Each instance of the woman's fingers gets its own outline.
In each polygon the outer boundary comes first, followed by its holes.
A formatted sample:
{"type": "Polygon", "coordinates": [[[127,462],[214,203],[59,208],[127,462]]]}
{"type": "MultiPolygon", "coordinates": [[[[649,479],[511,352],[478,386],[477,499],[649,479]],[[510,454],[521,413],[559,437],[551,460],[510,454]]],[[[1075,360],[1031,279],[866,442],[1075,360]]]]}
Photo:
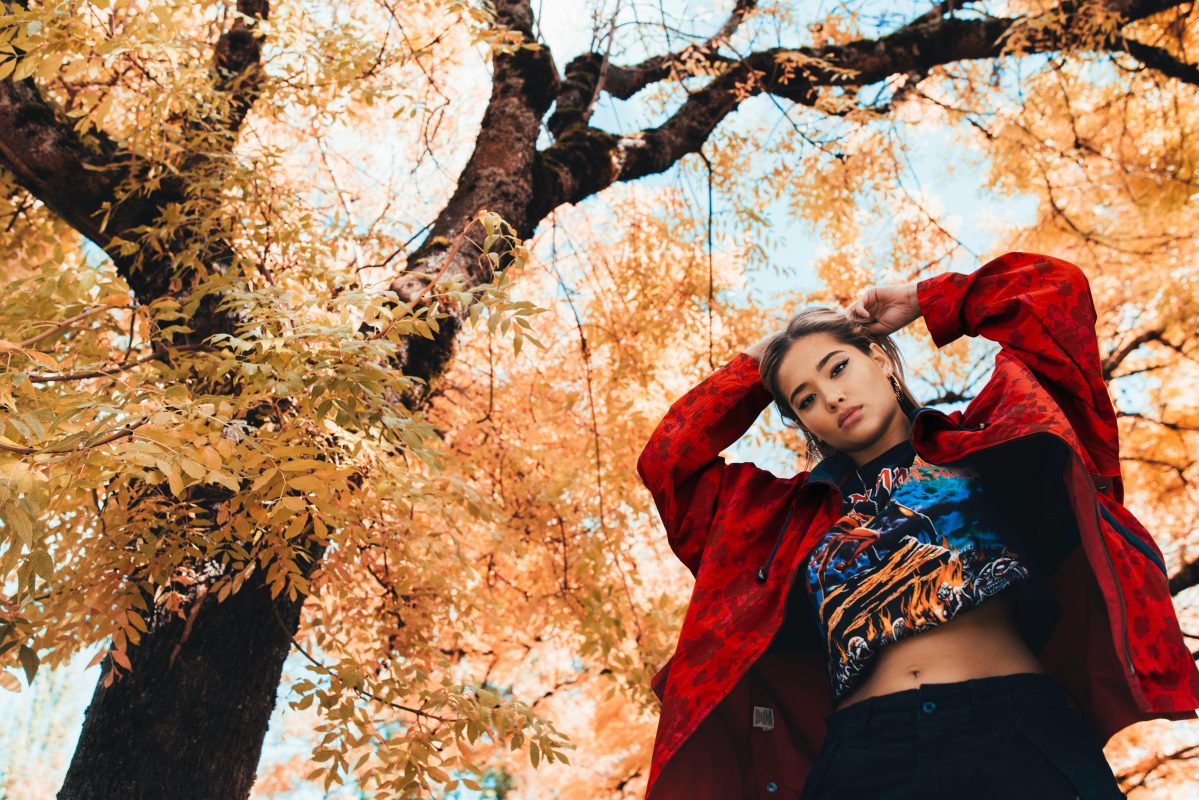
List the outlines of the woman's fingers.
{"type": "Polygon", "coordinates": [[[863,289],[858,298],[847,310],[847,314],[851,320],[861,326],[867,334],[876,334],[884,329],[880,318],[886,309],[879,307],[881,299],[876,287],[868,287],[863,289]]]}
{"type": "Polygon", "coordinates": [[[849,315],[851,319],[864,324],[874,319],[873,315],[868,311],[860,299],[852,305],[849,310],[849,315]]]}

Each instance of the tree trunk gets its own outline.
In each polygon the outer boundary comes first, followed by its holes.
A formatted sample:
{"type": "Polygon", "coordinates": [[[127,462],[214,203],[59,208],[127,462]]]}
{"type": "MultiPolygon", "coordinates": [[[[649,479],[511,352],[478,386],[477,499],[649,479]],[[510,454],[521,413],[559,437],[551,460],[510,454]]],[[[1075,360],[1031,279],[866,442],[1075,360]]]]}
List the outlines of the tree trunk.
{"type": "Polygon", "coordinates": [[[58,798],[62,800],[188,800],[240,800],[250,794],[284,662],[298,621],[303,598],[291,602],[283,595],[273,601],[258,572],[222,603],[207,595],[189,613],[187,622],[176,618],[145,636],[139,645],[128,649],[133,671],[106,688],[101,681],[87,710],[79,742],[58,798]]]}
{"type": "MultiPolygon", "coordinates": [[[[152,626],[138,644],[128,649],[133,672],[107,688],[100,682],[93,696],[59,800],[148,799],[244,800],[251,790],[285,660],[298,627],[303,598],[290,603],[281,595],[272,606],[269,590],[260,584],[258,570],[242,589],[219,604],[212,596],[186,610],[192,624],[177,619],[152,626]]],[[[409,270],[419,270],[446,254],[445,239],[462,231],[482,208],[498,213],[524,237],[531,235],[539,220],[530,217],[537,132],[555,90],[546,53],[525,51],[497,56],[493,92],[473,154],[452,197],[438,217],[426,242],[410,257],[409,270]]],[[[451,363],[458,320],[447,317],[435,342],[412,336],[403,357],[402,371],[433,382],[451,363]]],[[[493,279],[490,264],[463,249],[448,271],[466,274],[473,286],[493,279]]],[[[500,2],[500,16],[531,39],[532,15],[526,0],[500,2]]],[[[392,285],[406,300],[420,294],[424,281],[401,275],[392,285]]],[[[324,553],[315,551],[309,569],[315,569],[324,553]]],[[[197,340],[215,331],[206,330],[190,335],[197,340]]],[[[408,401],[422,404],[429,398],[423,394],[408,401]]]]}

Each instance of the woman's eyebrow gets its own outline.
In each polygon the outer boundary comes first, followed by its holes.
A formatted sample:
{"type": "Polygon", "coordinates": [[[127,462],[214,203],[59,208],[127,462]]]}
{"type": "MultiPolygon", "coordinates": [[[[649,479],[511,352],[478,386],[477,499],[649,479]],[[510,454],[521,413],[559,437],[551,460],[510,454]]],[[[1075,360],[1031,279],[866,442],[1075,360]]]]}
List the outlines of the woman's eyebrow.
{"type": "MultiPolygon", "coordinates": [[[[846,352],[843,350],[835,350],[830,352],[819,361],[817,365],[817,371],[822,370],[830,358],[836,354],[846,352]]],[[[787,402],[792,403],[796,394],[808,384],[804,381],[799,384],[793,391],[789,397],[787,402]]]]}

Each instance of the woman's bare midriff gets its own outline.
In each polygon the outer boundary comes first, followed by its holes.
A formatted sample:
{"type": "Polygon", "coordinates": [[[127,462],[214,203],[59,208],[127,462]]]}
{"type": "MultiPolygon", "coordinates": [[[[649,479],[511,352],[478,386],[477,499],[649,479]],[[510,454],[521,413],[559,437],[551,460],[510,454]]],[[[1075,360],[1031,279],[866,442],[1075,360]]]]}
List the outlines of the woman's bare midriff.
{"type": "Polygon", "coordinates": [[[1012,597],[1006,591],[990,598],[977,607],[960,613],[946,622],[882,647],[878,653],[870,673],[863,683],[836,706],[838,710],[870,697],[915,688],[924,683],[944,683],[1024,672],[1044,673],[1044,668],[1020,636],[1012,615],[1012,597]]]}

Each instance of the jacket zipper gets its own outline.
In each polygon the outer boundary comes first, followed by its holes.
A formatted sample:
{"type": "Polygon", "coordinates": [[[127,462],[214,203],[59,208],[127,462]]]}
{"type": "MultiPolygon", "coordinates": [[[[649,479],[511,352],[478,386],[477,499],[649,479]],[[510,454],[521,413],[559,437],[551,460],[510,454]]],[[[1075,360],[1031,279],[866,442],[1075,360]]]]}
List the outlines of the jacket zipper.
{"type": "MultiPolygon", "coordinates": [[[[1137,675],[1135,665],[1128,645],[1127,634],[1127,611],[1121,583],[1115,569],[1113,560],[1108,549],[1102,533],[1097,496],[1093,481],[1087,480],[1090,485],[1091,505],[1095,521],[1095,529],[1108,564],[1110,574],[1119,594],[1120,602],[1122,628],[1121,633],[1124,655],[1131,675],[1137,675]]],[[[1070,451],[1073,458],[1078,461],[1078,457],[1071,447],[1070,451]]]]}
{"type": "Polygon", "coordinates": [[[763,566],[758,569],[756,578],[759,583],[763,583],[766,579],[768,569],[775,556],[783,538],[784,533],[794,512],[795,504],[793,499],[786,518],[780,530],[775,543],[766,561],[763,566]]]}
{"type": "MultiPolygon", "coordinates": [[[[1122,588],[1111,555],[1103,538],[1098,506],[1097,493],[1087,471],[1076,453],[1065,439],[1052,433],[1043,431],[1011,438],[1002,444],[1033,436],[1048,435],[1058,439],[1066,446],[1071,456],[1082,471],[1087,473],[1090,490],[1091,509],[1095,519],[1095,529],[1107,562],[1110,574],[1119,594],[1121,614],[1121,641],[1123,652],[1130,674],[1136,675],[1135,663],[1132,658],[1127,639],[1127,611],[1122,588]]],[[[757,571],[756,578],[759,583],[764,583],[770,566],[778,550],[789,522],[794,511],[794,500],[785,521],[780,529],[774,545],[765,563],[757,571]]],[[[988,421],[977,427],[971,428],[954,423],[959,430],[980,430],[988,426],[988,421]]],[[[839,487],[831,482],[818,480],[812,483],[824,483],[840,491],[839,487]]],[[[951,464],[971,453],[967,453],[941,465],[951,464]]],[[[784,622],[786,614],[784,607],[784,622]]]]}

